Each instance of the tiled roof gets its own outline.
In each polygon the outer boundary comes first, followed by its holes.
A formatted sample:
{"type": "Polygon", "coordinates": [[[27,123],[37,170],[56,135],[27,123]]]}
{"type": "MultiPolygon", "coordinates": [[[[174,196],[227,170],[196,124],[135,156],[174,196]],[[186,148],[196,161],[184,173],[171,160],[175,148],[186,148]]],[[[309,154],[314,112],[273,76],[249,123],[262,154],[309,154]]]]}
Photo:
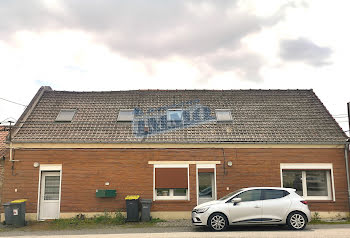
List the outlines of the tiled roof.
{"type": "Polygon", "coordinates": [[[98,143],[276,143],[335,144],[344,143],[347,137],[312,90],[148,90],[97,92],[74,92],[45,90],[40,99],[27,117],[23,116],[21,118],[26,118],[21,128],[13,138],[13,142],[98,143]],[[175,125],[171,125],[165,120],[167,108],[181,108],[185,110],[184,117],[185,122],[175,125]],[[54,122],[61,109],[73,109],[77,110],[72,122],[54,122]],[[120,109],[135,109],[135,122],[117,122],[118,113],[120,109]],[[216,122],[215,117],[215,109],[231,109],[233,121],[229,122],[216,122]]]}
{"type": "Polygon", "coordinates": [[[5,155],[6,149],[6,145],[5,141],[6,143],[6,138],[8,134],[8,131],[4,129],[6,128],[2,126],[0,126],[0,159],[5,155]]]}

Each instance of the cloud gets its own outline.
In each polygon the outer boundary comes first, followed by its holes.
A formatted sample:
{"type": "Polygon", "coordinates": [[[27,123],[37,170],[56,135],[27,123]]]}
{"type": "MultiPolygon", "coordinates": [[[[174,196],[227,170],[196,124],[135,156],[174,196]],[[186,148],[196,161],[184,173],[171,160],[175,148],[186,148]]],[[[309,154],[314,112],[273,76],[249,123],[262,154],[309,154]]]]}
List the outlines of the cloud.
{"type": "Polygon", "coordinates": [[[280,43],[280,56],[283,60],[290,61],[299,61],[304,62],[313,66],[323,66],[332,63],[328,60],[332,53],[331,48],[319,46],[307,39],[303,38],[300,38],[295,40],[282,40],[280,43]]]}
{"type": "Polygon", "coordinates": [[[263,17],[255,15],[251,12],[242,10],[238,5],[238,1],[216,1],[204,0],[188,1],[158,0],[148,1],[144,0],[126,1],[99,0],[51,1],[46,0],[36,1],[5,0],[0,2],[0,36],[4,39],[9,37],[16,32],[24,30],[28,31],[41,32],[57,30],[76,30],[89,33],[97,43],[105,45],[114,51],[129,58],[140,60],[144,59],[159,60],[175,56],[190,60],[198,57],[207,64],[212,71],[229,71],[240,67],[247,79],[256,80],[263,63],[258,55],[247,52],[243,53],[249,58],[249,62],[237,60],[237,51],[242,51],[242,39],[250,34],[258,32],[264,27],[274,25],[282,19],[287,7],[292,7],[289,2],[282,6],[275,14],[263,17]],[[221,55],[223,51],[228,63],[215,58],[215,55],[221,55]]]}

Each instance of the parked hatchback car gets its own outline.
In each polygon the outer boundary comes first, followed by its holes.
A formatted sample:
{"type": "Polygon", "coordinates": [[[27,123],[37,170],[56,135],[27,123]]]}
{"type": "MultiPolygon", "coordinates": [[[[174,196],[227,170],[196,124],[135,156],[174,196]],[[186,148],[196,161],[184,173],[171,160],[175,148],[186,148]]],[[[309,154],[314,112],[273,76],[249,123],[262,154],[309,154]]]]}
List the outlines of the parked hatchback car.
{"type": "Polygon", "coordinates": [[[311,213],[305,200],[295,192],[297,190],[289,188],[267,187],[252,187],[238,190],[231,193],[218,200],[204,203],[195,207],[192,212],[192,224],[199,226],[207,226],[216,231],[223,231],[230,225],[240,225],[287,224],[290,229],[298,230],[302,230],[311,219],[311,213]]]}

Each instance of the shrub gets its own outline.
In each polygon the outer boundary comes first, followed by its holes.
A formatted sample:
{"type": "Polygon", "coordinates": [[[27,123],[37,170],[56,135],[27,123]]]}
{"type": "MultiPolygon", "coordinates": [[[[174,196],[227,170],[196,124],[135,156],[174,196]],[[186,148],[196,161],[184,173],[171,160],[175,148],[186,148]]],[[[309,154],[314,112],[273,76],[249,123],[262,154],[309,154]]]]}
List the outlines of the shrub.
{"type": "Polygon", "coordinates": [[[318,212],[314,212],[313,217],[312,215],[312,220],[315,221],[321,221],[321,218],[318,212]]]}

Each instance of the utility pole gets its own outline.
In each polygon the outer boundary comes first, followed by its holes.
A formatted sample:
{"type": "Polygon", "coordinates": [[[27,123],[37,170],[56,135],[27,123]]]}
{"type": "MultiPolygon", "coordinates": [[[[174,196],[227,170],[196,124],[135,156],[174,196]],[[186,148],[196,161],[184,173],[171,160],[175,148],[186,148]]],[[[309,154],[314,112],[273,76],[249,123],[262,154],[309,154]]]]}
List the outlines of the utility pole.
{"type": "Polygon", "coordinates": [[[350,102],[348,102],[347,105],[348,118],[349,130],[348,131],[350,136],[350,102]]]}

